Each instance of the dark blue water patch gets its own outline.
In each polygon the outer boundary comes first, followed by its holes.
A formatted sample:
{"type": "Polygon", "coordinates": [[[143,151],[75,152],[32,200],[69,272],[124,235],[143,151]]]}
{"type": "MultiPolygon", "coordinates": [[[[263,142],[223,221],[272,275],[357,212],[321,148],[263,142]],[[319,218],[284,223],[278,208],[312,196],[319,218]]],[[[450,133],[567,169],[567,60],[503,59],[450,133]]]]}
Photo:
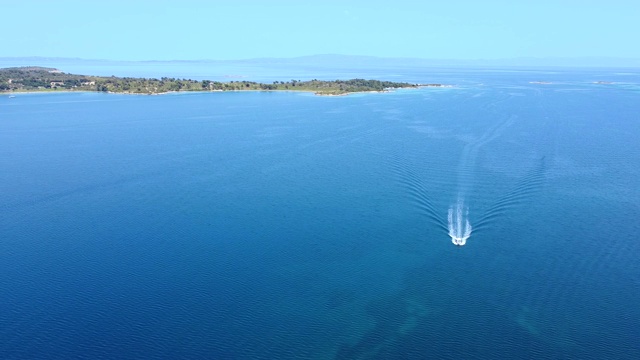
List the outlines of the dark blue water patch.
{"type": "MultiPolygon", "coordinates": [[[[552,225],[551,219],[581,211],[590,212],[591,208],[556,206],[557,212],[537,213],[539,207],[505,224],[508,228],[496,229],[496,234],[483,233],[466,246],[474,246],[474,251],[453,249],[405,274],[402,290],[394,296],[379,299],[370,303],[368,311],[377,323],[357,344],[345,344],[339,352],[341,358],[377,358],[400,357],[419,358],[426,353],[439,358],[514,356],[553,358],[575,357],[582,358],[634,358],[638,349],[631,337],[635,336],[635,320],[638,315],[633,304],[639,293],[631,289],[637,279],[619,272],[623,268],[628,270],[638,251],[627,253],[620,241],[607,243],[607,251],[596,243],[600,235],[589,234],[594,228],[577,231],[552,225]],[[617,346],[610,346],[614,339],[622,340],[617,346]],[[525,229],[520,227],[523,223],[536,228],[525,229]],[[610,323],[610,319],[620,319],[615,325],[610,323]],[[566,237],[559,243],[557,236],[566,237]],[[568,247],[572,249],[570,253],[563,250],[568,247]],[[509,228],[521,231],[508,232],[509,228]]],[[[605,211],[616,211],[615,204],[596,204],[605,211]]],[[[605,225],[601,232],[615,231],[616,223],[605,225]]],[[[631,218],[620,218],[619,222],[628,222],[631,218]]]]}

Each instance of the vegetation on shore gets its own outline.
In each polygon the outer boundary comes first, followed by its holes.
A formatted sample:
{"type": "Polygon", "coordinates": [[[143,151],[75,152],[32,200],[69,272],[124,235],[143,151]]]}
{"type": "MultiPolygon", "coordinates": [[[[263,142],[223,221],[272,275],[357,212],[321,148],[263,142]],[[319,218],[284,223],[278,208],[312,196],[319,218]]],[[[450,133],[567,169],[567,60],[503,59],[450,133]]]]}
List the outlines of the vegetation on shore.
{"type": "Polygon", "coordinates": [[[141,94],[156,94],[181,91],[231,91],[254,90],[308,91],[321,95],[341,95],[356,92],[382,91],[395,88],[413,88],[421,86],[444,86],[440,84],[412,84],[408,83],[358,79],[329,81],[317,80],[301,81],[297,80],[283,81],[275,81],[269,84],[247,81],[236,81],[222,82],[205,80],[201,81],[186,79],[169,78],[165,77],[158,79],[153,78],[109,77],[67,74],[52,68],[32,67],[0,68],[0,92],[49,91],[90,91],[141,94]]]}

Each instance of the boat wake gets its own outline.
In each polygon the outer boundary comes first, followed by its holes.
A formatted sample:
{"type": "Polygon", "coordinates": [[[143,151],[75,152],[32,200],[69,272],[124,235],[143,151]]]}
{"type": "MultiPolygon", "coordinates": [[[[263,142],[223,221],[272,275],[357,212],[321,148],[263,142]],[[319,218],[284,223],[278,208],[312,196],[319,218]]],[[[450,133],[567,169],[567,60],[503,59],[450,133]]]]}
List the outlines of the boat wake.
{"type": "Polygon", "coordinates": [[[459,200],[455,207],[449,208],[448,215],[448,223],[449,235],[451,238],[454,245],[461,246],[465,245],[467,240],[470,236],[472,231],[472,227],[469,221],[468,212],[468,208],[465,208],[463,201],[459,199],[459,200]]]}
{"type": "MultiPolygon", "coordinates": [[[[517,115],[508,114],[497,118],[494,124],[481,133],[469,134],[458,139],[465,142],[461,152],[457,169],[457,185],[454,198],[448,201],[448,218],[443,217],[444,204],[438,202],[438,198],[433,196],[434,192],[446,190],[449,184],[443,180],[455,171],[448,171],[447,164],[431,159],[425,170],[419,169],[407,159],[406,150],[400,151],[393,157],[393,169],[410,199],[431,227],[448,234],[455,246],[465,246],[472,233],[476,235],[490,228],[505,216],[524,204],[538,193],[544,184],[547,166],[544,155],[539,161],[538,165],[531,168],[516,182],[514,187],[508,187],[500,193],[495,201],[486,207],[482,206],[488,198],[474,194],[474,186],[478,180],[476,162],[484,147],[502,136],[518,119],[517,115]],[[447,172],[430,184],[424,182],[426,172],[431,170],[430,176],[435,178],[438,168],[446,168],[447,172]],[[469,215],[473,212],[473,220],[469,215]]],[[[416,161],[425,161],[419,157],[416,161]]]]}
{"type": "Polygon", "coordinates": [[[469,220],[469,210],[465,203],[466,194],[472,191],[473,186],[475,162],[481,147],[501,136],[504,131],[513,124],[516,118],[515,116],[508,116],[499,122],[478,138],[466,144],[464,148],[458,169],[458,192],[456,204],[450,206],[448,213],[448,225],[449,235],[456,246],[464,246],[472,231],[472,227],[469,220]]]}
{"type": "Polygon", "coordinates": [[[481,230],[493,223],[499,220],[504,216],[510,212],[522,206],[530,199],[534,197],[543,188],[547,171],[548,165],[546,160],[546,156],[542,156],[536,165],[524,176],[520,180],[512,189],[502,194],[489,208],[484,211],[483,216],[476,220],[474,227],[476,231],[481,230]]]}

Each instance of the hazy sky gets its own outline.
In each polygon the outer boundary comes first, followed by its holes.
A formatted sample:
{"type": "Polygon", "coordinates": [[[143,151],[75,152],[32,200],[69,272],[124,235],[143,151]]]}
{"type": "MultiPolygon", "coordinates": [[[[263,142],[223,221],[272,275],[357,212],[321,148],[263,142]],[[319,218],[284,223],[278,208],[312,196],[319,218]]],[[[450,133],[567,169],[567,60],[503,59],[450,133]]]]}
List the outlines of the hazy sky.
{"type": "Polygon", "coordinates": [[[263,1],[208,1],[186,0],[173,1],[101,0],[0,0],[3,32],[0,42],[0,56],[39,56],[126,60],[213,59],[237,59],[263,57],[289,57],[318,54],[338,54],[428,58],[479,59],[526,57],[580,57],[585,56],[640,57],[640,0],[435,0],[335,1],[331,0],[263,1]]]}

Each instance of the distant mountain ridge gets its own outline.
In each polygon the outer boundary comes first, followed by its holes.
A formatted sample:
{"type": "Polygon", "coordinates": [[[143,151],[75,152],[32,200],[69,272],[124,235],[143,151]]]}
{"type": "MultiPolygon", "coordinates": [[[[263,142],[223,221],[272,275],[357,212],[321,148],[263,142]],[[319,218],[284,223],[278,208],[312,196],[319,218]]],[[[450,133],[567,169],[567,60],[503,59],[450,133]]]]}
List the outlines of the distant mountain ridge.
{"type": "Polygon", "coordinates": [[[424,67],[435,66],[441,67],[445,66],[460,67],[514,67],[525,66],[548,67],[640,67],[640,58],[588,57],[565,58],[561,57],[551,58],[536,58],[528,57],[505,59],[476,59],[472,60],[452,59],[433,59],[417,58],[383,57],[352,55],[328,54],[313,55],[287,58],[260,58],[229,60],[204,59],[196,60],[117,60],[95,59],[48,57],[0,57],[0,63],[22,63],[26,65],[35,64],[60,63],[77,63],[97,65],[104,64],[141,64],[148,63],[157,64],[186,63],[237,64],[265,66],[276,66],[280,65],[291,66],[341,67],[355,66],[362,67],[383,67],[416,66],[424,67]]]}

